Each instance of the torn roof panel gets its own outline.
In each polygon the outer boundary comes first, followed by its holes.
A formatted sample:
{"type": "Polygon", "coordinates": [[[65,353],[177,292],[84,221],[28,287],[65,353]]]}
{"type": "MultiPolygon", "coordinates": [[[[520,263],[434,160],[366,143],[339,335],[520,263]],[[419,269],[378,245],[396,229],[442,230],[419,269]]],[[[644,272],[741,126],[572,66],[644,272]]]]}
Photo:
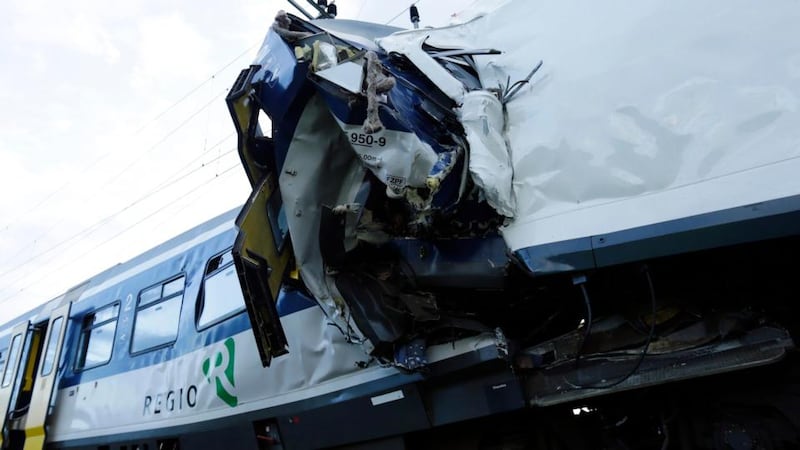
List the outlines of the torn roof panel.
{"type": "Polygon", "coordinates": [[[800,136],[797,105],[800,94],[800,40],[796,39],[794,25],[800,18],[800,10],[793,1],[780,1],[767,7],[743,1],[724,2],[650,1],[632,3],[619,1],[594,4],[557,4],[511,1],[492,12],[459,25],[432,30],[406,31],[381,40],[401,49],[400,39],[408,46],[424,35],[428,44],[441,47],[492,48],[503,50],[501,55],[475,55],[481,80],[486,89],[522,79],[539,60],[544,60],[543,70],[506,105],[507,123],[506,134],[514,173],[515,219],[503,232],[511,250],[610,232],[796,194],[800,189],[797,176],[800,136]]]}

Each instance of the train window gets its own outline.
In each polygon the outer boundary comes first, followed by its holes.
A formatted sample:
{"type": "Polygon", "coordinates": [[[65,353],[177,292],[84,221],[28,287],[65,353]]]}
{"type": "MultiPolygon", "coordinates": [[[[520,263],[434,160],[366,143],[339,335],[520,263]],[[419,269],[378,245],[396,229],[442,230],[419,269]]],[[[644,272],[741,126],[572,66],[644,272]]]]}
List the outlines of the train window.
{"type": "Polygon", "coordinates": [[[230,250],[225,253],[211,258],[206,268],[203,285],[198,301],[197,327],[201,329],[230,317],[244,310],[245,306],[237,274],[230,250]]]}
{"type": "Polygon", "coordinates": [[[145,290],[140,293],[138,305],[143,306],[153,302],[161,298],[162,287],[163,286],[159,285],[145,290]]]}
{"type": "Polygon", "coordinates": [[[11,366],[13,366],[20,348],[22,335],[20,333],[13,337],[13,338],[8,355],[5,368],[3,372],[2,381],[0,384],[1,387],[6,387],[10,384],[13,377],[12,375],[15,368],[11,366]]]}
{"type": "Polygon", "coordinates": [[[95,367],[107,363],[111,358],[119,311],[119,302],[118,302],[102,308],[88,315],[84,318],[80,340],[79,350],[76,368],[80,370],[95,367]]]}
{"type": "Polygon", "coordinates": [[[184,282],[184,278],[182,277],[173,281],[163,284],[162,297],[168,297],[177,293],[183,290],[184,282]]]}
{"type": "Polygon", "coordinates": [[[50,374],[55,364],[55,358],[57,347],[59,337],[63,323],[63,317],[58,317],[52,323],[46,348],[42,365],[41,375],[46,376],[50,374]]]}
{"type": "Polygon", "coordinates": [[[140,293],[134,324],[133,335],[131,343],[131,353],[139,353],[170,344],[176,340],[177,336],[185,282],[185,277],[181,276],[145,290],[140,293]]]}

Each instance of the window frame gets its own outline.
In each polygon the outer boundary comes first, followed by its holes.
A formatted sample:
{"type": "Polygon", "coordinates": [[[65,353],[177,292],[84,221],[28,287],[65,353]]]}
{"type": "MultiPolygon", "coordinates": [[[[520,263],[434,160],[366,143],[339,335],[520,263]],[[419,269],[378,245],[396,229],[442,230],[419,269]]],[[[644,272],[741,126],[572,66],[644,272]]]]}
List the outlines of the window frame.
{"type": "Polygon", "coordinates": [[[116,339],[119,328],[119,317],[121,312],[121,300],[118,299],[112,302],[92,310],[84,315],[81,321],[81,325],[79,332],[77,351],[75,355],[74,366],[75,372],[81,372],[103,366],[109,364],[113,358],[116,345],[116,339]],[[108,359],[103,362],[89,366],[85,365],[85,353],[88,353],[88,343],[84,349],[84,343],[86,331],[101,327],[112,322],[116,322],[113,335],[111,341],[111,350],[108,359]],[[116,315],[112,318],[97,324],[94,324],[87,328],[86,322],[89,316],[96,316],[98,312],[108,308],[113,308],[114,304],[118,307],[116,315]],[[79,365],[82,353],[84,353],[84,366],[79,365]]]}
{"type": "Polygon", "coordinates": [[[17,358],[17,353],[22,353],[22,347],[24,344],[25,337],[24,333],[19,333],[17,334],[12,334],[7,349],[7,353],[5,363],[0,374],[0,388],[4,389],[11,385],[15,375],[14,372],[19,370],[19,367],[14,368],[10,368],[10,366],[17,358]],[[15,342],[19,342],[19,346],[15,349],[14,346],[15,342]],[[18,337],[20,341],[16,341],[18,337]],[[10,373],[9,369],[12,369],[10,373]]]}
{"type": "Polygon", "coordinates": [[[128,348],[130,356],[136,356],[157,350],[172,346],[179,339],[181,318],[183,311],[183,304],[186,292],[188,278],[185,272],[181,271],[173,276],[166,278],[161,281],[148,286],[140,290],[136,297],[136,302],[133,311],[133,316],[130,342],[128,348]],[[179,296],[181,297],[175,338],[171,340],[157,345],[134,351],[133,347],[135,338],[136,326],[139,318],[138,313],[142,310],[148,309],[179,296]],[[151,301],[142,306],[139,305],[143,293],[157,286],[161,286],[161,296],[158,300],[151,301]],[[180,278],[184,279],[183,287],[179,292],[163,298],[163,290],[164,286],[180,278]]]}
{"type": "MultiPolygon", "coordinates": [[[[55,354],[59,352],[60,349],[56,347],[58,344],[58,339],[63,329],[66,325],[66,316],[60,315],[51,322],[48,328],[46,341],[42,349],[42,359],[39,370],[39,376],[44,377],[51,375],[54,369],[58,369],[60,356],[57,359],[55,354]],[[45,373],[45,369],[47,368],[47,355],[51,350],[55,353],[53,355],[53,360],[50,364],[49,370],[45,373]],[[59,322],[59,327],[57,330],[54,326],[55,322],[59,322]],[[51,342],[54,342],[53,346],[51,348],[51,342]],[[55,341],[53,341],[53,337],[55,337],[55,341]]],[[[113,353],[113,343],[112,345],[112,355],[113,353]]],[[[117,320],[119,317],[119,313],[118,311],[117,320]]],[[[64,344],[62,341],[62,348],[64,344]]]]}
{"type": "MultiPolygon", "coordinates": [[[[204,309],[205,303],[205,288],[206,280],[210,277],[221,272],[231,266],[235,266],[232,252],[233,248],[232,246],[209,257],[204,267],[201,284],[195,306],[195,316],[194,324],[197,331],[203,331],[208,329],[241,314],[247,310],[243,295],[242,296],[242,306],[200,327],[200,318],[204,309]],[[218,267],[211,273],[207,273],[210,263],[216,258],[224,255],[231,252],[231,262],[222,266],[218,267]]],[[[241,283],[238,277],[238,270],[237,272],[237,281],[241,290],[241,283]]]]}

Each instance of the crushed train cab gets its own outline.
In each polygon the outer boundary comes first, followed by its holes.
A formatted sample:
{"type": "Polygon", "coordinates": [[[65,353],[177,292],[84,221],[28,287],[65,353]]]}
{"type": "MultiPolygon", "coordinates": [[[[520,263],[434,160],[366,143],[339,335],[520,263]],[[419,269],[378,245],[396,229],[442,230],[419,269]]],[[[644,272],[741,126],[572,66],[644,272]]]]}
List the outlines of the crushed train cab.
{"type": "MultiPolygon", "coordinates": [[[[635,4],[551,5],[509,0],[491,11],[459,16],[460,22],[447,27],[409,30],[338,19],[304,20],[280,11],[253,65],[241,72],[227,100],[239,134],[240,155],[256,196],[269,192],[256,210],[241,212],[242,236],[262,235],[268,250],[243,245],[237,251],[242,263],[258,254],[266,270],[239,272],[246,284],[276,287],[275,282],[304,285],[337,328],[375,360],[407,370],[426,372],[425,347],[492,331],[506,344],[508,365],[521,376],[530,405],[552,405],[622,391],[775,363],[795,348],[791,333],[797,331],[793,276],[796,264],[787,257],[800,249],[800,158],[797,101],[800,89],[795,66],[800,46],[790,31],[799,11],[787,2],[768,10],[741,2],[706,4],[657,1],[635,4]],[[754,26],[757,32],[742,35],[740,28],[754,26]]],[[[280,325],[268,309],[251,316],[266,362],[282,353],[280,325]]],[[[253,312],[270,299],[254,290],[247,298],[253,312]]]]}

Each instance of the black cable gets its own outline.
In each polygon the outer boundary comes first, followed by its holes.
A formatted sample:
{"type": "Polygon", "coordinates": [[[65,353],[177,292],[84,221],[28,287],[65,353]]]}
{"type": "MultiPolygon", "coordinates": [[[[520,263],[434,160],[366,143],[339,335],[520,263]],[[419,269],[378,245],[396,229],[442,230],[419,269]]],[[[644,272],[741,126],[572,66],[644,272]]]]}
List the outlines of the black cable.
{"type": "Polygon", "coordinates": [[[647,354],[650,345],[655,334],[655,330],[657,318],[657,306],[655,292],[651,276],[648,268],[645,264],[643,271],[647,279],[651,300],[651,322],[648,336],[636,363],[630,371],[622,377],[612,383],[584,385],[569,383],[576,387],[582,389],[607,389],[617,386],[625,381],[638,371],[643,361],[647,354]]]}
{"type": "MultiPolygon", "coordinates": [[[[543,61],[541,59],[539,62],[525,78],[507,86],[502,96],[502,103],[504,104],[510,101],[511,99],[524,85],[529,83],[531,78],[536,74],[543,65],[543,61]]],[[[509,78],[509,84],[510,82],[510,76],[509,78]]]]}
{"type": "Polygon", "coordinates": [[[590,300],[585,285],[585,278],[583,281],[578,283],[582,292],[586,310],[585,327],[584,333],[583,335],[575,357],[575,365],[577,370],[579,365],[580,357],[584,349],[587,340],[591,333],[593,316],[592,318],[592,310],[590,300]]]}

